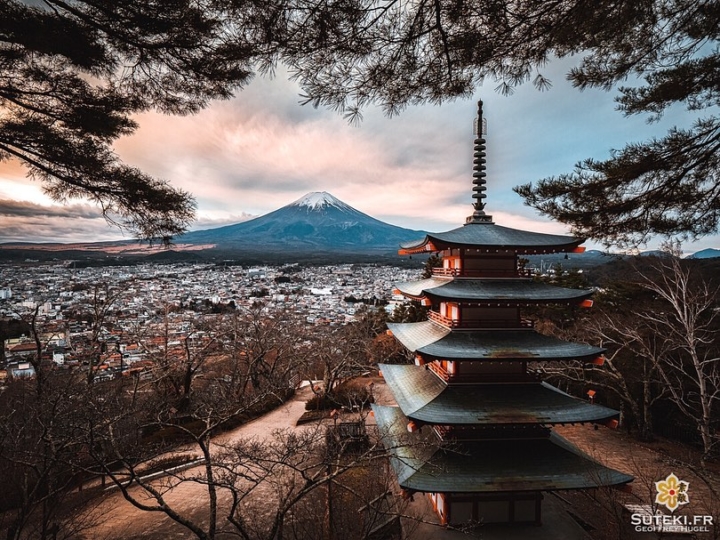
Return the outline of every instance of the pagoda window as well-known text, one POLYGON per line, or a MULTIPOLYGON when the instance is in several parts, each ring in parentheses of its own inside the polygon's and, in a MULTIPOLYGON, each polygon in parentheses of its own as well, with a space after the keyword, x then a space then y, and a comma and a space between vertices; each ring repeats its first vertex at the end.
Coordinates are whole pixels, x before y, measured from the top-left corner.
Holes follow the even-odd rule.
POLYGON ((475 505, 473 501, 453 501, 451 505, 452 513, 452 523, 457 524, 464 524, 476 520, 474 513, 475 505))
POLYGON ((439 307, 441 315, 454 321, 459 321, 460 315, 460 311, 459 307, 457 303, 441 302, 439 307))
POLYGON ((525 493, 485 494, 472 496, 453 494, 451 499, 447 500, 448 511, 447 516, 449 522, 455 525, 462 525, 472 521, 481 521, 485 523, 532 523, 537 525, 541 524, 541 506, 542 494, 535 492, 525 493))
POLYGON ((462 267, 462 261, 459 257, 455 256, 450 256, 452 257, 447 257, 443 258, 443 269, 448 270, 460 270, 462 267))
POLYGON ((478 513, 482 518, 484 523, 501 523, 510 521, 510 501, 478 501, 478 513))
POLYGON ((506 270, 513 273, 516 269, 516 262, 515 258, 479 258, 473 257, 471 258, 465 258, 465 264, 466 268, 471 269, 494 270, 506 270))
POLYGON ((539 502, 536 497, 532 499, 518 500, 514 500, 514 513, 513 517, 515 522, 535 522, 539 520, 539 502))

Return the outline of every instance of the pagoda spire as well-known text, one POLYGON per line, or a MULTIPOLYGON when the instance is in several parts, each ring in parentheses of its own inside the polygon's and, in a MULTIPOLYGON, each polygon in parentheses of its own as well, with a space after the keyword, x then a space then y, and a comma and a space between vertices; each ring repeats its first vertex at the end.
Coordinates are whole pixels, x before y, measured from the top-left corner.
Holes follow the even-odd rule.
POLYGON ((478 100, 478 114, 474 128, 475 135, 474 146, 473 177, 473 192, 472 197, 474 200, 473 205, 474 211, 472 215, 467 217, 466 224, 487 223, 492 223, 492 216, 485 214, 484 210, 485 206, 486 190, 486 145, 485 147, 486 124, 483 118, 482 109, 482 100, 478 100))

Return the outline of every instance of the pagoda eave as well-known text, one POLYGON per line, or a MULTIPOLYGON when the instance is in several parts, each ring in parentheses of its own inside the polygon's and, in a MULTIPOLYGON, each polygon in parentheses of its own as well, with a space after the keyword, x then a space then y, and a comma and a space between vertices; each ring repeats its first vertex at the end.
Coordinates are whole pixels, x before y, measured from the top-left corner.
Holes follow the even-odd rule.
POLYGON ((581 304, 592 296, 594 291, 583 289, 573 289, 558 287, 547 284, 526 279, 487 279, 483 280, 463 279, 456 279, 444 277, 432 277, 417 281, 396 284, 395 289, 401 294, 407 297, 421 300, 425 298, 437 301, 447 301, 460 302, 475 305, 510 305, 517 306, 553 303, 560 304, 581 304))
POLYGON ((568 342, 527 329, 497 329, 452 331, 448 328, 432 321, 422 321, 415 323, 388 323, 388 328, 396 338, 410 351, 431 359, 489 361, 575 360, 584 361, 594 361, 604 353, 606 349, 579 343, 568 342))
POLYGON ((380 365, 385 380, 404 415, 408 418, 422 424, 469 426, 534 425, 556 425, 582 423, 606 424, 619 417, 619 411, 578 399, 542 382, 510 384, 449 385, 424 367, 409 365, 388 365, 380 365))
POLYGON ((401 245, 400 254, 414 254, 434 252, 446 249, 470 249, 485 253, 508 251, 523 255, 540 254, 565 253, 582 251, 581 245, 586 239, 575 237, 523 231, 497 225, 491 222, 484 223, 469 223, 459 228, 442 233, 431 233, 422 239, 406 243, 401 245))
POLYGON ((407 420, 398 407, 372 406, 383 442, 391 454, 391 462, 401 488, 411 491, 430 493, 492 493, 572 490, 624 485, 632 481, 633 477, 604 466, 583 453, 561 437, 553 433, 546 439, 529 439, 520 444, 515 440, 493 440, 466 442, 443 446, 436 441, 434 446, 422 432, 408 433, 406 428, 407 420))

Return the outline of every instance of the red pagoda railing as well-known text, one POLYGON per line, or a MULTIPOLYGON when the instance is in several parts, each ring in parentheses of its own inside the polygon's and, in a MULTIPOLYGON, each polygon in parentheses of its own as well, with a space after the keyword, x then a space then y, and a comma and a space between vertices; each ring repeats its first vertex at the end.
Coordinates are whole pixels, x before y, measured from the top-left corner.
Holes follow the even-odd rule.
POLYGON ((486 277, 488 278, 497 277, 518 278, 516 277, 529 278, 534 275, 533 271, 528 269, 508 270, 469 269, 445 268, 433 268, 432 271, 433 275, 437 276, 456 277, 486 277))
POLYGON ((506 319, 464 319, 460 321, 446 317, 434 311, 428 311, 428 318, 446 327, 460 329, 465 328, 469 329, 474 328, 534 328, 534 322, 526 319, 522 319, 518 322, 511 322, 506 319))
POLYGON ((432 363, 426 364, 427 367, 442 379, 446 381, 450 380, 450 375, 442 366, 435 362, 430 362, 432 363))

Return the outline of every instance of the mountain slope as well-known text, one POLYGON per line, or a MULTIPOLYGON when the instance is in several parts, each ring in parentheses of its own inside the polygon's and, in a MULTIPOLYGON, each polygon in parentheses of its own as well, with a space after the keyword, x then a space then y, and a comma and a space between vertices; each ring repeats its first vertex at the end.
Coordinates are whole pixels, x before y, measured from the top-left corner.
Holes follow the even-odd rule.
POLYGON ((720 257, 720 250, 712 248, 708 248, 703 250, 696 252, 688 257, 694 259, 705 259, 716 258, 720 257))
POLYGON ((381 250, 397 250, 399 243, 423 237, 425 232, 406 229, 388 224, 360 212, 326 192, 313 192, 284 207, 254 219, 234 225, 188 233, 178 238, 177 242, 190 243, 211 243, 220 248, 240 248, 255 251, 275 250, 294 251, 312 249, 328 251, 359 252, 381 250))

